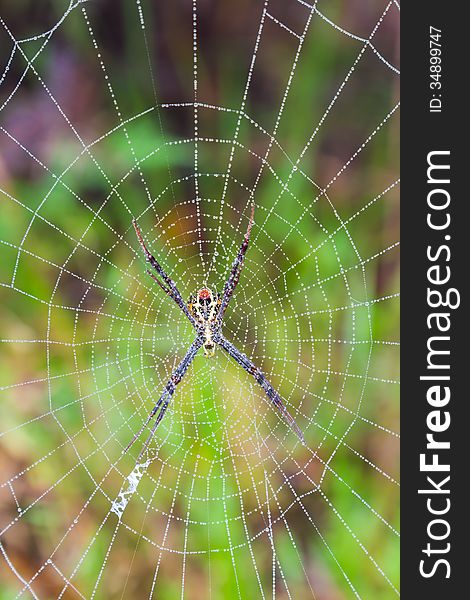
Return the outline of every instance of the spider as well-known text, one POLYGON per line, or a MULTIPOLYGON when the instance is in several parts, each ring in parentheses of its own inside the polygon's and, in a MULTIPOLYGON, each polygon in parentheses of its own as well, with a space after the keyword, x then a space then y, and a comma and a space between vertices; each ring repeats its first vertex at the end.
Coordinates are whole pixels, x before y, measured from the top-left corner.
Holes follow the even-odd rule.
POLYGON ((207 287, 203 287, 185 303, 176 285, 163 269, 157 260, 148 249, 135 219, 132 221, 138 240, 148 263, 155 269, 156 274, 149 270, 146 271, 163 290, 178 306, 196 330, 196 338, 187 350, 186 354, 172 374, 162 393, 142 427, 134 436, 123 452, 127 452, 155 416, 155 421, 139 455, 141 457, 151 440, 166 411, 177 385, 182 380, 198 351, 203 347, 205 356, 209 358, 214 355, 217 344, 240 365, 246 372, 250 374, 261 387, 288 425, 292 428, 303 444, 304 440, 302 432, 286 408, 279 394, 267 379, 265 375, 251 360, 223 335, 221 330, 225 312, 239 281, 249 243, 254 215, 254 205, 253 203, 247 230, 226 282, 222 293, 213 292, 207 287))

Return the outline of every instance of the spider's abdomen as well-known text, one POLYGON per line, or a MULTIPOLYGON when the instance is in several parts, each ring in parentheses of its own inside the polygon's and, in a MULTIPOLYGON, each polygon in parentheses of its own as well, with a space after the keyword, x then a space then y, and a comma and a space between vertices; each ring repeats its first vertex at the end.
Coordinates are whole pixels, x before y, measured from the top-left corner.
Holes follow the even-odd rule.
POLYGON ((215 351, 215 345, 213 340, 212 339, 212 334, 211 332, 208 328, 205 332, 205 340, 203 345, 204 351, 204 356, 208 357, 212 357, 214 355, 215 351))

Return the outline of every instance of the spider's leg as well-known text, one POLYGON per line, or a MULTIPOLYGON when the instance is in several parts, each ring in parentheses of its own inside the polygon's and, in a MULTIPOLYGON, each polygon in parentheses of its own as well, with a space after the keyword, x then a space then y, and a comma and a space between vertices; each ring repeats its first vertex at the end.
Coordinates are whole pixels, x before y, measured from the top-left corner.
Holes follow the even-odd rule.
POLYGON ((167 274, 153 255, 149 251, 143 239, 140 229, 134 219, 132 222, 139 242, 147 260, 166 284, 165 286, 152 272, 148 271, 149 274, 158 284, 176 303, 192 324, 196 327, 196 322, 190 313, 175 283, 167 274))
POLYGON ((182 379, 198 351, 202 345, 204 340, 199 335, 189 348, 184 357, 172 374, 162 394, 150 413, 147 419, 141 428, 133 437, 129 443, 123 451, 123 454, 127 452, 147 426, 153 417, 157 414, 154 424, 149 435, 146 440, 142 449, 138 457, 139 460, 150 442, 155 432, 158 425, 162 419, 165 413, 169 403, 173 395, 177 385, 182 379))
POLYGON ((254 204, 252 204, 251 214, 246 233, 237 255, 232 265, 231 271, 224 288, 221 303, 218 314, 218 319, 221 320, 229 302, 238 283, 241 271, 243 267, 245 255, 248 248, 254 215, 254 204))
POLYGON ((147 271, 148 274, 161 288, 166 293, 171 297, 173 297, 171 291, 163 284, 161 282, 148 268, 147 271))
POLYGON ((251 375, 263 389, 273 404, 278 410, 285 421, 293 430, 297 435, 302 443, 306 443, 301 430, 285 406, 279 394, 267 379, 263 372, 242 352, 240 351, 230 342, 224 336, 220 335, 213 339, 243 368, 251 375))

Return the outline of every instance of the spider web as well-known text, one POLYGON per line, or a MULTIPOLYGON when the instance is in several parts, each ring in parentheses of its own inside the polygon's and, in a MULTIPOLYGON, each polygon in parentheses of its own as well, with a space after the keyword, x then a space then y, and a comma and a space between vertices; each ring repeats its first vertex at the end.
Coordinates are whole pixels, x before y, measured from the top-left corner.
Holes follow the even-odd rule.
POLYGON ((1 372, 2 455, 0 546, 5 565, 1 590, 7 598, 159 598, 394 598, 398 593, 398 460, 397 127, 398 121, 397 2, 232 1, 180 0, 170 3, 81 1, 32 3, 22 15, 10 8, 0 19, 0 125, 2 349, 1 372), (243 274, 225 317, 223 332, 267 374, 306 437, 304 447, 269 402, 261 388, 220 348, 210 361, 200 352, 181 382, 147 452, 137 461, 145 433, 126 454, 123 450, 142 425, 193 338, 191 327, 177 308, 149 277, 130 221, 136 217, 147 244, 186 298, 204 284, 221 291, 246 229, 253 200, 257 208, 243 274))

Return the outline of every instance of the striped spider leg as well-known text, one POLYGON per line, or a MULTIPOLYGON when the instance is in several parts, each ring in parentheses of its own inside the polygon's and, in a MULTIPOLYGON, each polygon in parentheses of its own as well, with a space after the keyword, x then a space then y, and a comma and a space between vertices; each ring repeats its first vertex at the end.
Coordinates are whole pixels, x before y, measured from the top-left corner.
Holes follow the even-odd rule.
POLYGON ((230 274, 225 285, 218 314, 218 320, 221 325, 223 318, 225 311, 237 285, 239 281, 240 276, 244 263, 244 259, 248 248, 254 216, 254 204, 252 204, 250 218, 245 236, 238 253, 232 265, 230 274))
POLYGON ((242 352, 239 350, 221 334, 214 339, 246 372, 253 376, 255 380, 263 389, 267 396, 278 410, 284 420, 293 430, 297 435, 302 443, 306 443, 301 430, 285 406, 279 394, 267 379, 263 372, 242 352))
POLYGON ((122 453, 126 453, 138 438, 154 416, 158 413, 153 426, 138 456, 137 461, 141 458, 152 438, 167 409, 169 403, 178 384, 182 379, 191 363, 199 350, 203 344, 204 340, 202 336, 198 335, 187 351, 186 354, 172 374, 162 394, 149 415, 147 419, 138 432, 134 436, 122 453))
POLYGON ((168 295, 175 301, 178 306, 194 326, 197 326, 194 318, 189 312, 188 308, 181 295, 175 283, 166 273, 159 263, 147 248, 140 230, 135 219, 132 222, 139 242, 147 260, 166 284, 166 286, 149 270, 146 271, 168 295))

